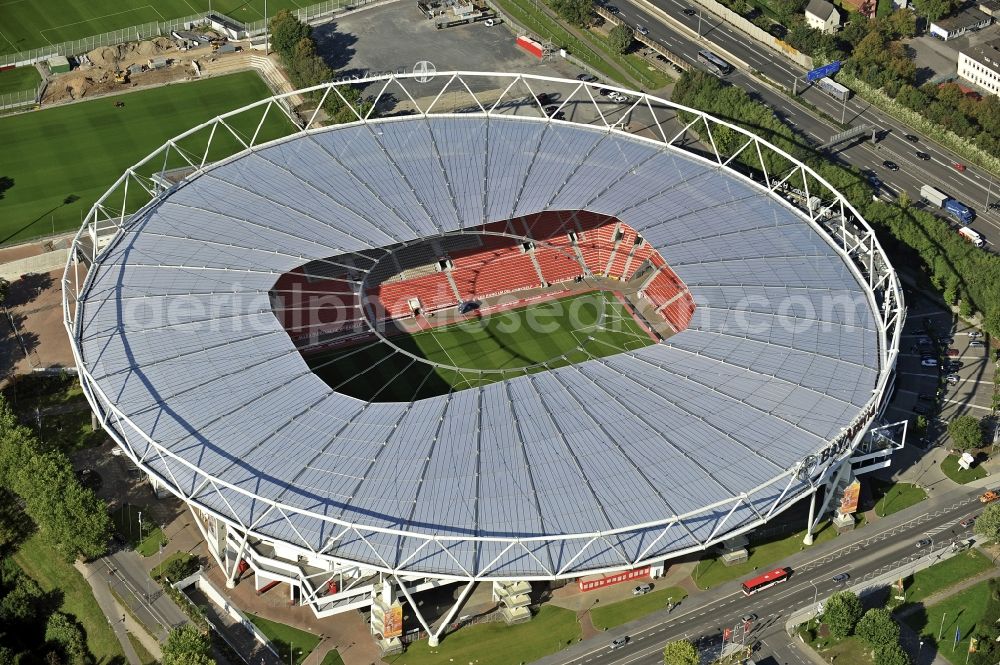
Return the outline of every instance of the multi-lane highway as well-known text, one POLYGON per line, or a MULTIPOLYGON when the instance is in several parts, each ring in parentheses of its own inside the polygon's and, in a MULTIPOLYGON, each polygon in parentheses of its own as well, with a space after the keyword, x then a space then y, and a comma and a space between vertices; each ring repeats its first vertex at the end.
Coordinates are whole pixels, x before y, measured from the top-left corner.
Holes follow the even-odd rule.
POLYGON ((837 573, 846 572, 851 576, 847 587, 895 570, 925 556, 935 556, 955 541, 971 537, 971 531, 958 523, 981 509, 975 489, 958 489, 932 498, 917 506, 806 550, 781 563, 795 571, 787 582, 749 597, 743 594, 737 580, 687 599, 671 613, 665 611, 583 642, 539 661, 539 665, 580 665, 593 662, 623 665, 658 665, 662 663, 662 650, 665 642, 676 639, 719 641, 724 627, 736 628, 738 636, 741 616, 752 613, 758 615, 745 641, 781 644, 788 616, 844 587, 831 580, 837 573), (612 639, 628 635, 628 643, 620 649, 610 649, 612 639), (929 537, 933 545, 918 549, 916 542, 929 537))
MULTIPOLYGON (((952 164, 964 162, 961 158, 869 105, 857 96, 843 104, 818 88, 804 86, 804 69, 782 57, 706 11, 684 14, 685 9, 699 10, 699 5, 687 0, 621 0, 616 3, 626 24, 647 26, 648 35, 695 66, 697 50, 714 47, 723 58, 728 54, 790 91, 796 78, 801 98, 830 117, 844 120, 850 126, 871 125, 888 134, 876 144, 861 139, 834 148, 843 161, 875 173, 887 186, 882 194, 888 199, 905 190, 913 201, 918 201, 921 184, 932 184, 976 210, 977 218, 972 226, 986 237, 992 249, 1000 248, 1000 211, 987 209, 987 202, 1000 201, 1000 178, 994 181, 977 167, 968 165, 964 172, 957 171, 952 164), (897 163, 899 171, 891 171, 882 165, 887 160, 897 163), (917 158, 917 151, 929 154, 929 161, 917 158), (905 138, 908 134, 920 138, 916 143, 905 138)), ((817 146, 843 130, 768 85, 748 70, 738 67, 725 79, 752 93, 777 111, 817 146)))

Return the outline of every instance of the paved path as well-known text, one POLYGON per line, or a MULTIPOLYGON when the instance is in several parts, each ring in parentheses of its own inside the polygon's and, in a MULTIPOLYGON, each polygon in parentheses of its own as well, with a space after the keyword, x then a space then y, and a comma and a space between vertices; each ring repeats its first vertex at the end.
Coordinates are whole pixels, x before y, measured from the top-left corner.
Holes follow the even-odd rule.
POLYGON ((73 564, 91 586, 95 598, 97 602, 112 628, 122 647, 124 654, 131 665, 141 665, 141 662, 128 637, 123 618, 105 580, 105 576, 97 564, 88 564, 77 561, 73 564))

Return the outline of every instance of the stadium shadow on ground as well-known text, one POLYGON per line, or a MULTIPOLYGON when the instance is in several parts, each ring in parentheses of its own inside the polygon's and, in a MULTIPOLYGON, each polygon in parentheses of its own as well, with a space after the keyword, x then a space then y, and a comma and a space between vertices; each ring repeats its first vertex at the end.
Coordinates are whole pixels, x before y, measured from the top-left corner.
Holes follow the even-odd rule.
POLYGON ((380 402, 409 401, 430 397, 637 349, 652 344, 654 340, 639 325, 625 306, 612 293, 593 291, 486 315, 416 333, 393 336, 388 342, 376 337, 356 345, 307 356, 307 361, 314 372, 334 390, 363 400, 380 402))

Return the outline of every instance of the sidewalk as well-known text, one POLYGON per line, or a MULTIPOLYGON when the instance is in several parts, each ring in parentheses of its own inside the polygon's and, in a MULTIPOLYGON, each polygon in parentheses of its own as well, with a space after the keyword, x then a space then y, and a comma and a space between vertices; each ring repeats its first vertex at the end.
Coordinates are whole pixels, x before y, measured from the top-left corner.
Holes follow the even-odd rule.
MULTIPOLYGON (((73 565, 80 572, 90 585, 96 600, 117 638, 130 665, 142 665, 127 635, 126 625, 122 619, 123 615, 104 580, 104 576, 98 568, 96 564, 77 561, 73 565)), ((142 631, 132 633, 138 637, 142 631)), ((128 620, 127 613, 124 620, 128 620)))

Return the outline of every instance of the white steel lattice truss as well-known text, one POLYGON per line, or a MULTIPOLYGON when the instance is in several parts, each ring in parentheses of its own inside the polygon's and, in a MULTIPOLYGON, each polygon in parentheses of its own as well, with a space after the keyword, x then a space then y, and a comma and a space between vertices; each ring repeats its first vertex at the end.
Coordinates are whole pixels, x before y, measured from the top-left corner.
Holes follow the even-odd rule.
MULTIPOLYGON (((216 118, 176 137, 129 169, 93 207, 78 234, 63 278, 64 318, 85 393, 104 426, 130 457, 177 495, 245 537, 284 542, 311 556, 391 574, 446 579, 547 579, 623 569, 696 551, 760 525, 812 491, 857 446, 882 403, 896 359, 904 311, 899 282, 871 228, 845 198, 805 164, 737 126, 653 96, 626 91, 632 102, 611 108, 592 84, 519 74, 454 72, 420 84, 407 75, 334 83, 271 98, 216 118), (337 447, 271 447, 283 434, 274 430, 246 451, 220 450, 200 432, 177 432, 169 415, 189 401, 212 399, 204 387, 223 377, 213 391, 221 401, 253 365, 296 361, 301 371, 277 384, 260 383, 235 417, 220 403, 205 426, 238 420, 251 438, 264 399, 308 379, 290 341, 274 334, 265 281, 308 261, 461 230, 463 214, 452 227, 433 211, 458 212, 465 188, 474 188, 480 209, 467 226, 509 217, 491 208, 503 204, 507 213, 545 209, 584 175, 601 183, 569 208, 598 209, 616 195, 624 200, 603 210, 637 226, 690 287, 700 307, 690 330, 652 347, 441 397, 428 421, 444 423, 451 409, 469 408, 476 469, 470 517, 460 519, 456 508, 469 496, 450 486, 445 472, 421 495, 438 454, 430 447, 402 465, 423 469, 412 495, 383 476, 363 492, 364 474, 336 501, 314 487, 301 496, 299 481, 337 447), (318 146, 332 156, 327 168, 367 168, 368 197, 390 207, 396 194, 418 202, 421 220, 386 227, 353 209, 366 226, 327 224, 341 239, 324 248, 276 219, 300 217, 313 224, 322 213, 304 213, 279 190, 303 174, 289 165, 296 155, 318 146), (783 337, 777 325, 742 333, 731 327, 733 292, 749 295, 748 318, 776 316, 757 301, 779 292, 792 299, 835 297, 855 289, 866 310, 859 324, 826 321, 835 331, 807 342, 801 331, 783 337), (290 112, 285 98, 311 92, 340 97, 346 85, 367 86, 373 102, 347 124, 323 128, 316 112, 303 121, 290 112), (219 305, 215 318, 202 311, 176 323, 130 325, 114 312, 171 301, 219 305), (561 476, 594 493, 580 515, 570 515, 571 500, 554 496, 536 451, 545 444, 555 449, 550 464, 576 469, 561 476), (490 451, 483 428, 490 409, 523 426, 510 448, 520 461, 490 451), (516 481, 507 516, 489 520, 486 476, 516 481), (137 383, 145 385, 158 364, 176 369, 144 408, 123 407, 137 383), (630 422, 644 431, 662 430, 659 454, 639 453, 615 433, 630 422), (458 181, 452 161, 473 134, 483 141, 468 152, 486 161, 479 176, 458 181), (571 406, 600 441, 586 451, 558 419, 571 406), (200 347, 170 355, 173 333, 213 322, 200 347), (173 207, 214 230, 210 235, 155 220, 173 207), (434 171, 443 173, 447 192, 425 197, 415 174, 434 171), (270 144, 259 141, 274 118, 289 118, 297 129, 270 144), (550 443, 525 444, 525 424, 558 431, 550 443), (704 229, 703 237, 657 241, 659 228, 704 229), (580 395, 613 404, 618 422, 588 410, 580 395), (226 336, 217 329, 242 318, 266 327, 226 336), (390 98, 417 111, 406 117, 378 117, 390 98), (642 498, 615 505, 609 495, 645 483, 642 498), (529 164, 491 171, 490 155, 520 157, 529 164), (603 477, 591 471, 601 452, 622 462, 603 477), (239 367, 215 369, 214 348, 228 348, 239 367), (278 489, 270 485, 288 456, 300 459, 278 489), (564 89, 556 110, 544 111, 542 89, 564 89), (729 426, 684 396, 728 410, 729 426), (250 181, 256 168, 268 169, 275 187, 250 181), (180 185, 164 181, 163 170, 187 168, 180 185), (764 369, 755 362, 771 352, 786 360, 764 369), (253 246, 254 234, 265 229, 276 244, 253 246), (651 478, 663 456, 672 479, 651 478), (835 369, 822 387, 813 383, 826 364, 835 369), (642 222, 643 205, 660 210, 656 221, 642 222), (532 424, 525 400, 544 405, 532 424), (382 512, 353 505, 363 493, 382 512), (793 380, 783 373, 791 358, 801 363, 793 380), (503 185, 501 175, 520 173, 519 182, 503 185), (553 180, 529 172, 537 161, 553 180), (610 154, 616 173, 596 162, 610 154), (248 339, 258 356, 240 353, 248 339), (701 145, 690 142, 692 129, 702 134, 701 145), (736 147, 721 152, 716 137, 736 147), (498 204, 502 186, 513 193, 498 204), (413 507, 392 506, 404 497, 413 507)), ((380 424, 381 405, 359 405, 379 449, 356 452, 370 472, 388 462, 381 454, 430 401, 407 404, 380 424)), ((316 392, 274 417, 290 428, 332 396, 316 392)), ((299 199, 320 196, 333 213, 351 206, 316 183, 303 184, 299 199)), ((338 432, 365 419, 343 416, 339 425, 328 419, 327 444, 347 445, 338 432)))

